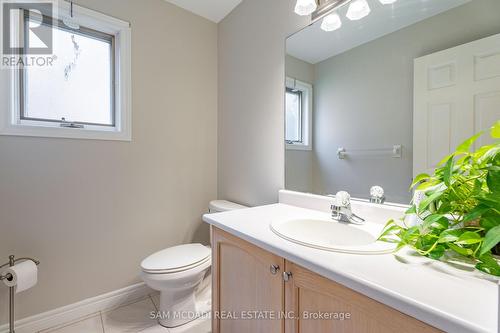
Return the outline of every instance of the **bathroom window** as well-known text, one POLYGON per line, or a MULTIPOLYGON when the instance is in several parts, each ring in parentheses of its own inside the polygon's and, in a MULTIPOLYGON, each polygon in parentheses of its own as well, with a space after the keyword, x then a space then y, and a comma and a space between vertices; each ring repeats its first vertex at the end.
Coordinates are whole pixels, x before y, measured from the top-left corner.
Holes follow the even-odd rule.
MULTIPOLYGON (((130 24, 78 6, 74 13, 73 23, 68 24, 64 17, 57 18, 47 13, 39 14, 20 8, 19 20, 15 25, 23 27, 16 33, 24 50, 32 50, 45 42, 39 36, 51 36, 51 55, 34 57, 46 60, 40 65, 22 62, 19 66, 11 69, 10 85, 11 89, 11 106, 7 123, 0 124, 1 134, 112 140, 122 140, 127 141, 131 139, 130 80, 130 28, 130 24), (36 34, 32 32, 33 27, 37 28, 36 34)), ((64 7, 57 12, 66 12, 64 7)))
POLYGON ((287 78, 286 85, 285 100, 286 114, 285 125, 285 141, 287 149, 300 150, 311 150, 312 148, 311 142, 312 134, 311 118, 312 108, 312 85, 291 78, 287 78))
MULTIPOLYGON (((53 27, 46 25, 42 28, 52 30, 54 54, 59 58, 50 68, 36 67, 26 67, 22 69, 20 87, 24 92, 20 100, 20 113, 21 119, 33 122, 54 122, 64 124, 63 119, 69 124, 73 124, 77 127, 88 125, 101 126, 115 126, 115 105, 113 88, 114 84, 114 36, 81 27, 78 31, 66 28, 62 22, 57 22, 53 27)), ((36 43, 36 35, 25 34, 26 47, 32 47, 31 43, 36 43)), ((26 18, 26 25, 32 24, 32 20, 26 18)))

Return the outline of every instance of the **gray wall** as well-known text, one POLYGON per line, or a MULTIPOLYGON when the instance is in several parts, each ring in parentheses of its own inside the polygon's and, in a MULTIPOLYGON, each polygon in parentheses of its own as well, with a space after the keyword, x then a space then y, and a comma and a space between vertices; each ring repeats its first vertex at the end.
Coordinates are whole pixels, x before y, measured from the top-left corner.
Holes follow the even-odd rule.
POLYGON ((308 23, 308 19, 296 15, 293 11, 296 0, 244 0, 234 11, 219 24, 219 70, 218 173, 219 197, 228 199, 249 205, 256 205, 277 202, 278 190, 284 188, 284 115, 285 37, 308 23))
POLYGON ((482 38, 500 32, 500 21, 497 16, 500 11, 500 0, 476 0, 468 4, 416 24, 326 60, 315 65, 314 164, 314 193, 334 193, 340 190, 347 190, 355 197, 367 197, 371 185, 380 184, 386 189, 388 200, 398 202, 409 202, 408 186, 411 182, 412 175, 413 59, 428 54, 482 38), (403 144, 403 159, 393 159, 389 157, 368 157, 360 155, 344 160, 339 160, 336 155, 337 149, 342 146, 348 149, 390 147, 394 144, 403 144))
MULTIPOLYGON (((285 183, 287 189, 296 191, 312 193, 314 191, 313 186, 313 159, 314 157, 313 150, 300 150, 286 149, 285 154, 285 183)), ((287 55, 285 61, 285 70, 286 76, 314 85, 315 67, 311 64, 291 56, 287 55)))
MULTIPOLYGON (((139 282, 139 264, 144 257, 166 247, 190 241, 208 242, 208 228, 200 221, 209 201, 216 197, 217 111, 217 25, 178 8, 162 0, 80 0, 78 3, 132 23, 133 142, 117 142, 0 136, 0 261, 5 261, 9 253, 38 257, 41 261, 38 287, 17 296, 17 319, 69 304, 139 282)), ((0 323, 7 322, 7 289, 0 286, 0 323)))

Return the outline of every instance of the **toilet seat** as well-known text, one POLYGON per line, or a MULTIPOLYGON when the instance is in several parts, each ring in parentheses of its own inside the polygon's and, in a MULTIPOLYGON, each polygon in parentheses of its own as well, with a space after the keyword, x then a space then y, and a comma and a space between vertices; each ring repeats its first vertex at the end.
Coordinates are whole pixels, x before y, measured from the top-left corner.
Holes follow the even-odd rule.
POLYGON ((155 253, 142 261, 141 266, 143 272, 150 274, 169 274, 187 271, 203 265, 211 260, 211 250, 207 247, 200 244, 185 244, 165 249, 156 253, 155 253))

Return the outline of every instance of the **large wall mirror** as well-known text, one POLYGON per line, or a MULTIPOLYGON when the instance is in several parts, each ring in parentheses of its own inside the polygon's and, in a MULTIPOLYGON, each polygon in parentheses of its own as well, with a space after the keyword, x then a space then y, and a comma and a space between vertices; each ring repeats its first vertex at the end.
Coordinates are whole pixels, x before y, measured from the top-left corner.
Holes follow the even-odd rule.
POLYGON ((437 163, 461 142, 481 130, 491 127, 500 117, 500 0, 355 0, 356 6, 349 7, 351 2, 347 1, 328 16, 319 18, 313 24, 289 37, 286 44, 286 128, 285 132, 286 152, 286 189, 319 194, 333 194, 341 190, 348 191, 352 197, 368 199, 371 186, 378 185, 384 188, 387 201, 408 204, 412 196, 408 189, 414 175, 434 169, 437 163))

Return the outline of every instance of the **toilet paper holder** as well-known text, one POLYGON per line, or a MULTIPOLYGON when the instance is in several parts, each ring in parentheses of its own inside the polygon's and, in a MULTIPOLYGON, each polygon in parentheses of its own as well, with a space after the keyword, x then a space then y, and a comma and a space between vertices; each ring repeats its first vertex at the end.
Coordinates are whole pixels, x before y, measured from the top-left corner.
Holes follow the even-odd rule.
MULTIPOLYGON (((15 287, 10 287, 9 290, 9 333, 15 333, 14 326, 15 319, 14 310, 14 305, 15 287)), ((6 267, 10 267, 14 266, 17 262, 30 261, 34 262, 38 266, 40 263, 40 261, 30 258, 24 257, 26 258, 21 258, 15 259, 15 255, 10 255, 9 260, 6 264, 0 265, 0 269, 6 267)), ((0 275, 0 281, 7 280, 12 280, 12 274, 7 274, 5 275, 0 275)))

